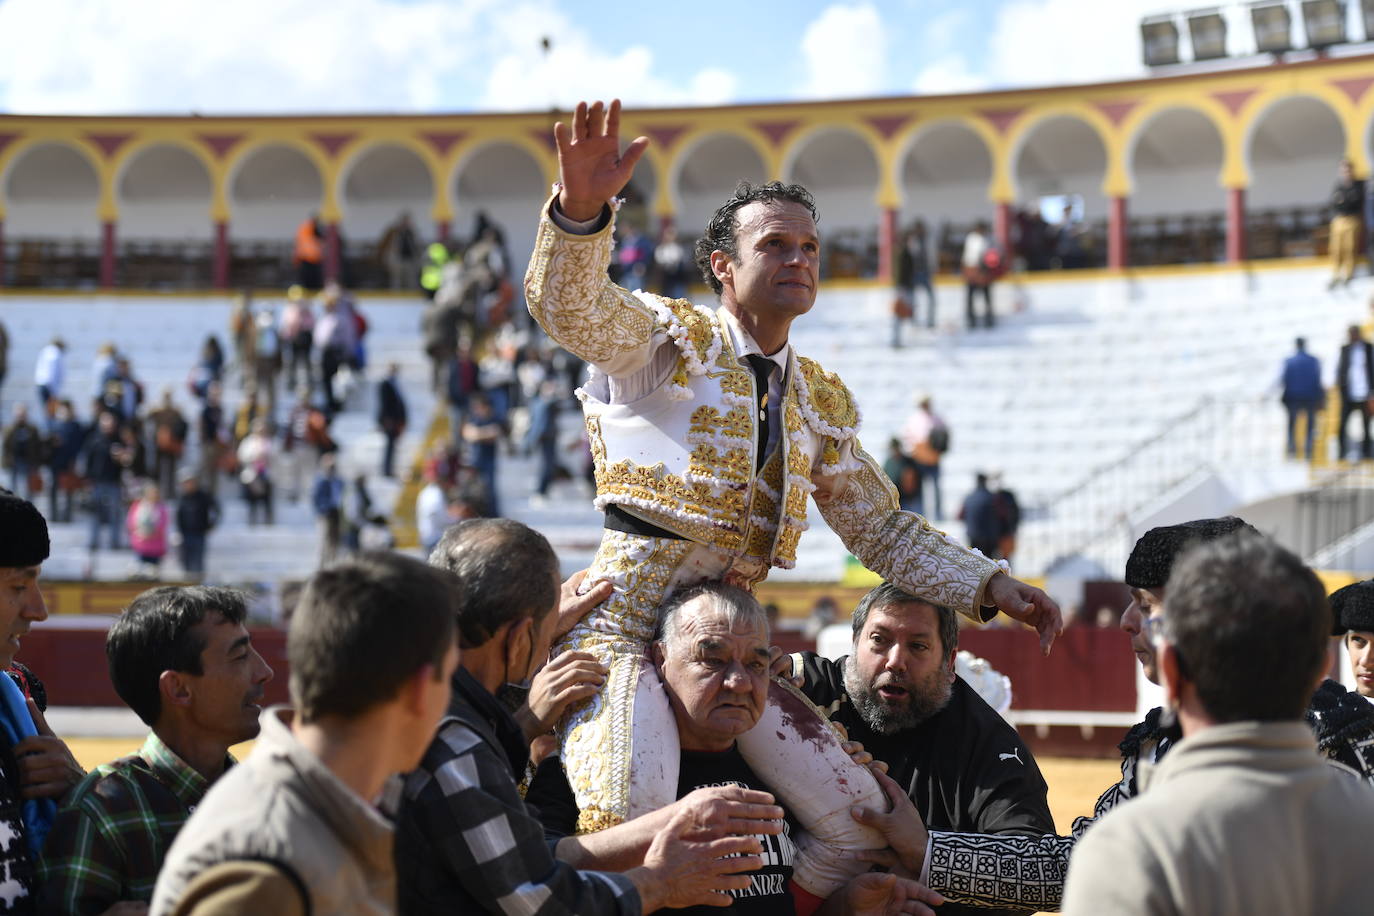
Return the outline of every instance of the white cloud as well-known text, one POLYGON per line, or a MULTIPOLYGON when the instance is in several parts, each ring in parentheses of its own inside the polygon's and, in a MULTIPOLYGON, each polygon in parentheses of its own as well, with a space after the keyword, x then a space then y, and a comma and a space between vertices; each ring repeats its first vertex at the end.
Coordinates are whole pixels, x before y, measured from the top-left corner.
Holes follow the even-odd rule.
POLYGON ((557 0, 333 0, 239 0, 215 4, 188 4, 181 0, 0 0, 0 111, 21 113, 433 111, 478 107, 508 110, 548 107, 551 97, 563 106, 581 96, 619 94, 635 104, 718 103, 734 97, 736 78, 720 69, 704 69, 680 83, 666 78, 646 45, 611 52, 561 12, 557 0), (547 70, 539 44, 543 35, 557 36, 547 70))
POLYGON ((802 52, 806 67, 806 76, 802 96, 810 98, 836 98, 875 95, 887 91, 887 35, 881 15, 871 2, 854 4, 837 4, 827 7, 806 30, 802 40, 802 52))
POLYGON ((701 70, 683 84, 669 79, 657 71, 653 51, 645 45, 634 45, 614 54, 596 44, 598 39, 547 3, 529 3, 510 11, 494 24, 502 51, 493 64, 478 106, 489 109, 513 110, 572 107, 578 100, 619 97, 628 105, 716 104, 733 99, 737 81, 732 74, 714 67, 701 70), (540 38, 553 35, 552 47, 547 54, 540 48, 540 38))
POLYGON ((948 52, 956 30, 967 40, 973 23, 954 14, 936 19, 928 31, 925 48, 932 60, 921 69, 913 85, 914 91, 926 93, 969 91, 988 88, 1082 83, 1141 76, 1145 71, 1140 61, 1139 22, 1143 15, 1158 11, 1158 0, 1114 0, 1108 4, 1097 0, 1011 0, 995 11, 986 52, 958 54, 948 52))

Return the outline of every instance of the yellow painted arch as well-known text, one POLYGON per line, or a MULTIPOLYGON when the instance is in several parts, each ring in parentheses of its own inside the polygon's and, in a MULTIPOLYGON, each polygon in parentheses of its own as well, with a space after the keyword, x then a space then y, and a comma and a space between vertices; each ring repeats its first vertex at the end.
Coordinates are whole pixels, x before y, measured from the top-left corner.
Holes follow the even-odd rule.
MULTIPOLYGON (((415 154, 424 166, 431 182, 431 209, 435 207, 439 198, 443 196, 442 179, 444 172, 444 163, 429 146, 411 135, 389 133, 366 136, 360 140, 351 142, 341 150, 338 160, 335 194, 342 214, 345 204, 345 191, 347 180, 354 169, 369 152, 386 147, 396 147, 415 154)), ((434 219, 445 219, 451 217, 439 216, 434 219)))
POLYGON ((885 161, 885 143, 879 134, 868 125, 849 121, 815 121, 794 134, 783 148, 780 157, 779 173, 783 181, 792 181, 791 174, 809 144, 824 134, 848 133, 856 136, 872 156, 876 175, 874 191, 875 206, 890 206, 891 189, 886 180, 889 170, 885 161))
POLYGON ((0 219, 5 218, 8 184, 13 168, 29 151, 37 147, 48 145, 66 146, 79 153, 91 168, 97 179, 99 200, 97 204, 97 219, 114 219, 115 217, 105 215, 105 199, 107 195, 107 177, 98 148, 80 136, 79 127, 74 127, 69 131, 43 135, 31 134, 14 141, 0 156, 0 219))
POLYGON ((232 218, 233 201, 232 192, 233 183, 241 169, 257 153, 272 146, 283 146, 301 153, 314 165, 321 182, 321 199, 318 205, 320 218, 326 223, 339 221, 340 214, 334 192, 336 166, 319 148, 304 137, 280 130, 254 133, 236 147, 224 163, 222 184, 226 207, 226 218, 232 218))
POLYGON ((1364 174, 1368 172, 1368 157, 1361 141, 1356 115, 1348 97, 1335 87, 1323 81, 1307 81, 1295 86, 1269 85, 1248 99, 1238 113, 1238 117, 1243 173, 1244 184, 1228 185, 1234 187, 1247 187, 1252 177, 1251 149, 1255 132, 1269 112, 1283 102, 1306 98, 1325 104, 1335 116, 1344 134, 1344 155, 1352 159, 1357 173, 1364 174))
POLYGON ((1243 158, 1243 145, 1239 139, 1238 123, 1225 106, 1213 98, 1186 90, 1153 96, 1130 112, 1119 126, 1122 142, 1122 168, 1127 180, 1125 195, 1134 193, 1134 158, 1138 145, 1148 129, 1159 117, 1172 111, 1187 110, 1199 113, 1216 129, 1222 145, 1222 161, 1218 175, 1218 184, 1224 186, 1226 177, 1243 158))
POLYGON ((220 163, 216 162, 203 145, 193 142, 188 135, 180 131, 163 130, 154 132, 140 132, 139 136, 119 150, 110 166, 111 172, 111 189, 117 207, 122 202, 119 197, 119 187, 123 177, 133 162, 143 153, 155 147, 164 146, 176 148, 188 153, 204 168, 210 184, 209 197, 207 203, 207 217, 212 222, 228 218, 220 163))
POLYGON ((981 141, 989 157, 990 171, 988 190, 988 200, 995 201, 994 190, 997 183, 1000 167, 1005 157, 1001 155, 1002 137, 985 119, 959 114, 943 114, 926 120, 918 120, 893 138, 891 162, 889 166, 889 179, 897 190, 897 207, 905 205, 905 189, 902 183, 902 172, 908 159, 923 136, 939 128, 955 125, 965 128, 981 141))
POLYGON ((1034 107, 1013 122, 1006 137, 1003 152, 1006 174, 1013 200, 1019 199, 1021 190, 1016 177, 1016 166, 1026 144, 1040 126, 1054 119, 1069 118, 1086 123, 1097 135, 1103 146, 1105 161, 1105 171, 1102 188, 1107 197, 1123 196, 1126 179, 1122 172, 1121 142, 1119 133, 1103 113, 1085 102, 1058 102, 1034 107))
POLYGON ((699 127, 688 132, 679 138, 668 169, 663 174, 660 184, 664 186, 673 206, 672 213, 679 213, 682 208, 682 199, 679 191, 681 174, 686 164, 705 142, 717 136, 722 136, 738 139, 754 151, 763 167, 765 179, 775 178, 779 174, 775 166, 776 154, 756 130, 717 125, 699 127))

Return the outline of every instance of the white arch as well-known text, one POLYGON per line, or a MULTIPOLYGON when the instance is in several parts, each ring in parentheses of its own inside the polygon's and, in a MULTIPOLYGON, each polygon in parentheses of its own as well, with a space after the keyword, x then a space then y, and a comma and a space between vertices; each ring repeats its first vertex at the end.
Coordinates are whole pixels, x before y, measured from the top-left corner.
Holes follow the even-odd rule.
POLYGON ((180 145, 159 143, 144 147, 131 156, 120 171, 115 190, 119 203, 121 239, 162 239, 209 238, 211 234, 210 207, 214 192, 212 177, 201 159, 180 145))
POLYGON ((450 188, 455 204, 455 223, 451 230, 454 235, 469 241, 477 214, 482 211, 503 230, 511 262, 512 275, 518 280, 522 276, 531 253, 541 204, 549 196, 549 188, 542 166, 528 150, 513 142, 496 140, 473 149, 457 165, 450 188))
POLYGON ((96 168, 84 152, 71 144, 55 141, 36 144, 26 149, 11 163, 4 176, 6 208, 5 225, 7 238, 53 238, 94 240, 100 237, 98 211, 100 196, 100 180, 96 168))
POLYGON ((236 239, 291 239, 298 225, 322 205, 324 190, 323 177, 315 163, 301 151, 290 145, 270 143, 254 148, 237 163, 228 184, 228 201, 231 212, 232 231, 236 239))
POLYGON ((676 158, 670 185, 680 233, 688 237, 701 236, 711 216, 741 180, 760 182, 767 179, 767 165, 752 144, 739 135, 728 132, 714 132, 702 135, 681 150, 676 158))
POLYGON ((1329 194, 1337 176, 1337 167, 1346 150, 1345 130, 1338 113, 1323 99, 1308 95, 1294 95, 1277 100, 1255 115, 1246 136, 1244 151, 1250 176, 1246 207, 1252 211, 1274 208, 1309 207, 1322 204, 1329 194))
POLYGON ((362 150, 348 162, 339 177, 338 197, 348 238, 356 239, 375 239, 380 237, 402 212, 409 212, 414 225, 427 237, 428 214, 434 199, 434 182, 428 166, 420 155, 404 145, 382 142, 362 150))

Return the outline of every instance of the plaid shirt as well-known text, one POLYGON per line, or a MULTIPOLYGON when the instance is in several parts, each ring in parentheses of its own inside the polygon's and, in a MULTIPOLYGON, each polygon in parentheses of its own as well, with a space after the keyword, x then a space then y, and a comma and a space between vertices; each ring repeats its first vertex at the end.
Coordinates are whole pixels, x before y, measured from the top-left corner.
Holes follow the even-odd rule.
POLYGON ((149 735, 138 754, 98 766, 76 787, 60 811, 48 837, 40 866, 42 911, 67 914, 100 913, 118 901, 151 901, 157 875, 172 841, 210 787, 205 778, 178 757, 154 734, 149 735))
POLYGON ((642 911, 639 894, 627 877, 616 874, 577 870, 555 859, 540 824, 519 796, 511 760, 518 728, 503 707, 461 667, 454 675, 450 717, 446 718, 417 770, 407 778, 397 825, 396 861, 401 913, 485 912, 534 916, 567 916, 601 914, 636 916, 642 911))

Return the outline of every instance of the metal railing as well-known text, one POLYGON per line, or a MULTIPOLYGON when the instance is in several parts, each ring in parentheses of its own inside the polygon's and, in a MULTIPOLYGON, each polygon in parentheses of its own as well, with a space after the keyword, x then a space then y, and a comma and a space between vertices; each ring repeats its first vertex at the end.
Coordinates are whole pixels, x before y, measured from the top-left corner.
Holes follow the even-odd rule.
POLYGON ((1283 461, 1284 434, 1282 412, 1272 399, 1215 398, 1208 396, 1160 426, 1157 431, 1130 445, 1122 456, 1094 469, 1081 481, 1029 512, 1017 551, 1018 571, 1031 575, 1044 574, 1069 557, 1081 557, 1100 565, 1108 574, 1120 574, 1135 533, 1131 522, 1201 484, 1209 474, 1225 469, 1235 471, 1260 468, 1283 461))

